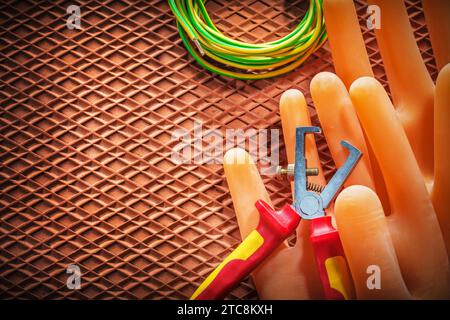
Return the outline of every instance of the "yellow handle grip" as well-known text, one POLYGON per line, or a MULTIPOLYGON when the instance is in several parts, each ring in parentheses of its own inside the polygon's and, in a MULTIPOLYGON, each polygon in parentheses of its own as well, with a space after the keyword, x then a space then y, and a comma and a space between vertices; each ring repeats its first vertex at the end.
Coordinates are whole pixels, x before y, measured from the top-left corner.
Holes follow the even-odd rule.
POLYGON ((325 266, 327 273, 329 282, 331 287, 339 292, 344 296, 345 300, 350 300, 353 294, 353 290, 352 281, 350 276, 349 271, 345 258, 342 256, 335 256, 325 260, 325 266))
POLYGON ((247 260, 264 244, 264 239, 260 233, 256 230, 253 230, 247 237, 205 280, 198 288, 191 297, 190 299, 207 299, 205 300, 217 299, 224 295, 236 284, 252 271, 256 266, 254 262, 255 258, 251 261, 247 260))

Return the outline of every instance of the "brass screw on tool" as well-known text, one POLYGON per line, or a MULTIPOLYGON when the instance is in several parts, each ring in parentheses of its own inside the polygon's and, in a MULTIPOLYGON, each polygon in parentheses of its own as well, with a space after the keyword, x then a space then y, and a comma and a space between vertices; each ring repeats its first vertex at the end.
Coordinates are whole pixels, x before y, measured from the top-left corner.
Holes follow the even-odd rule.
MULTIPOLYGON (((276 177, 282 180, 283 178, 287 178, 289 180, 293 180, 294 178, 294 171, 295 165, 293 164, 289 164, 286 166, 277 166, 276 171, 276 177)), ((307 168, 306 171, 306 176, 316 176, 320 173, 319 172, 318 168, 307 168)))
MULTIPOLYGON (((295 164, 289 164, 286 166, 277 166, 276 171, 276 178, 280 180, 286 179, 290 181, 294 180, 294 174, 295 164)), ((307 181, 307 189, 310 191, 320 192, 322 191, 324 187, 318 184, 307 181)), ((320 173, 319 172, 318 168, 307 168, 306 171, 306 176, 316 176, 320 173)))

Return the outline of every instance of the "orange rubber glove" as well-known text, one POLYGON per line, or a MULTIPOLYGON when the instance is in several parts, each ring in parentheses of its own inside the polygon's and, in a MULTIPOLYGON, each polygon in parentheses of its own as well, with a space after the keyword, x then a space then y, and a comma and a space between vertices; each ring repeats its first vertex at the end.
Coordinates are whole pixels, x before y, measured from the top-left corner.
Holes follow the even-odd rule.
MULTIPOLYGON (((435 89, 427 72, 414 39, 403 2, 398 0, 372 1, 381 7, 382 24, 377 36, 396 109, 392 105, 382 86, 373 78, 352 0, 324 0, 324 12, 336 70, 342 81, 332 73, 320 73, 311 82, 311 92, 330 151, 337 166, 341 166, 347 155, 338 142, 347 140, 359 148, 365 155, 346 183, 347 188, 338 196, 335 206, 336 220, 354 282, 357 298, 363 299, 448 298, 450 291, 448 252, 449 247, 450 185, 450 153, 448 148, 450 111, 450 65, 441 70, 435 89), (367 284, 369 266, 377 266, 380 270, 381 288, 370 290, 367 284), (377 197, 373 190, 379 194, 384 206, 377 197), (388 211, 389 216, 385 217, 383 207, 388 211)), ((261 299, 295 299, 322 298, 322 292, 309 241, 308 221, 302 221, 297 231, 297 240, 294 248, 284 244, 252 274, 261 299)), ((258 215, 253 203, 260 198, 270 201, 255 165, 244 150, 234 149, 226 153, 224 165, 242 236, 246 236, 258 223, 258 215)), ((294 163, 295 126, 311 125, 304 96, 297 90, 289 90, 281 97, 280 110, 289 163, 294 163)), ((310 178, 313 182, 325 184, 312 135, 306 142, 308 166, 320 168, 319 176, 310 178)), ((446 46, 432 44, 436 51, 446 46)), ((445 52, 435 56, 446 57, 445 52)), ((432 6, 442 5, 436 2, 432 6)))

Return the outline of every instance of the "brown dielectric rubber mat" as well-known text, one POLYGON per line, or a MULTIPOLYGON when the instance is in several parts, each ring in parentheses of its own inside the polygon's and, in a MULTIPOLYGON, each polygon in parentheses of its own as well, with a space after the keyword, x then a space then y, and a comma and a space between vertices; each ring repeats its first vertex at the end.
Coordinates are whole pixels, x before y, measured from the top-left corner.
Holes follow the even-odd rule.
MULTIPOLYGON (((68 1, 3 1, 0 6, 1 76, 0 101, 0 298, 43 299, 80 298, 95 299, 174 299, 187 298, 220 261, 239 243, 240 238, 232 203, 221 164, 174 164, 171 159, 172 149, 177 142, 172 140, 172 131, 183 127, 192 132, 195 119, 210 128, 228 129, 233 128, 250 129, 280 128, 278 102, 281 94, 290 87, 304 91, 314 116, 308 88, 311 78, 320 71, 333 70, 328 44, 315 53, 302 67, 284 77, 255 81, 239 81, 212 74, 200 67, 187 53, 181 42, 172 14, 166 1, 77 1, 81 12, 81 30, 66 27, 68 1), (81 289, 68 289, 66 284, 69 264, 77 264, 81 270, 81 289)), ((305 11, 308 1, 228 1, 212 0, 207 2, 207 8, 216 24, 226 33, 249 42, 274 40, 291 31, 305 11)), ((420 1, 407 1, 408 10, 422 54, 433 76, 436 72, 420 1)), ((290 188, 284 183, 266 176, 265 181, 276 207, 290 200, 290 188)), ((386 85, 386 78, 373 34, 365 30, 364 36, 377 77, 386 85)), ((251 279, 247 278, 227 298, 257 299, 251 279)), ((326 172, 332 172, 333 165, 323 140, 318 139, 319 146, 326 172)), ((367 3, 357 1, 361 25, 365 28, 367 3)), ((280 152, 286 164, 283 146, 280 152)))

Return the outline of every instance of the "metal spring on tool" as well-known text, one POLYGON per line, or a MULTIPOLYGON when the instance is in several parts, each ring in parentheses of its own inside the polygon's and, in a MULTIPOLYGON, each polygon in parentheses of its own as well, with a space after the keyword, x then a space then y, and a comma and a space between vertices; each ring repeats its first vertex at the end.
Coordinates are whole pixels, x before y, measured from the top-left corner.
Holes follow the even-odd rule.
POLYGON ((317 192, 317 193, 321 193, 323 191, 324 187, 318 184, 310 182, 307 182, 307 190, 317 192))

